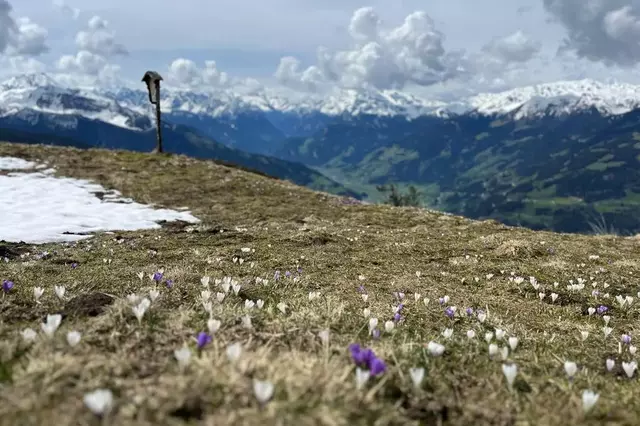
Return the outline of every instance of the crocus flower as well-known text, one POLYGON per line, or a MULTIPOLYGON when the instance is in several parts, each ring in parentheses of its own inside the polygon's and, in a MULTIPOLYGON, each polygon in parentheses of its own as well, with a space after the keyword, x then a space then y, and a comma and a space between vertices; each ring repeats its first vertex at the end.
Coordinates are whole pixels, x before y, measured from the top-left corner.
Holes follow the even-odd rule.
POLYGON ((621 342, 628 345, 631 341, 631 336, 627 334, 623 334, 621 337, 621 342))
POLYGON ((107 389, 98 389, 94 391, 84 395, 83 400, 84 404, 97 416, 101 416, 107 413, 112 408, 113 402, 113 395, 111 391, 107 389))
POLYGON ((163 273, 159 272, 155 272, 153 275, 152 279, 157 282, 159 282, 161 281, 163 277, 163 273))
POLYGON ((399 313, 395 313, 393 317, 395 322, 399 322, 402 318, 402 317, 399 313))
POLYGON ((609 309, 609 308, 603 305, 599 305, 597 309, 598 314, 602 315, 602 314, 606 313, 609 309))
POLYGON ((468 309, 467 307, 465 311, 468 316, 472 316, 473 314, 473 309, 469 307, 468 309))
POLYGON ((444 312, 445 312, 445 314, 448 318, 453 319, 455 313, 453 309, 451 307, 447 307, 444 312))
POLYGON ((362 364, 366 362, 366 357, 369 355, 364 353, 364 351, 358 343, 354 343, 349 346, 349 350, 351 354, 351 356, 355 364, 362 364))
POLYGON ((276 281, 280 279, 281 274, 279 270, 276 270, 274 276, 274 280, 276 281))
POLYGON ((374 340, 378 340, 380 338, 380 334, 381 334, 380 330, 376 328, 372 332, 372 337, 374 340))
POLYGON ((261 381, 254 379, 253 385, 254 393, 255 397, 262 405, 269 401, 272 397, 274 392, 274 386, 272 382, 268 381, 261 381))
POLYGON ((174 283, 173 280, 169 279, 167 279, 165 283, 166 287, 168 288, 172 288, 174 283))
POLYGON ((286 271, 285 273, 285 277, 289 278, 291 276, 291 272, 290 271, 286 271))
POLYGON ((72 269, 76 269, 78 267, 78 263, 75 263, 75 262, 71 264, 72 269))
POLYGON ((205 346, 212 341, 212 337, 208 334, 205 332, 200 332, 197 337, 197 346, 200 350, 205 346))
POLYGON ((594 392, 590 390, 584 390, 582 396, 583 409, 585 413, 590 411, 599 399, 599 394, 594 392))
POLYGON ((366 294, 366 291, 363 285, 361 285, 358 287, 358 291, 363 294, 366 294))
POLYGON ((12 290, 14 286, 14 282, 7 280, 3 280, 3 284, 2 286, 4 293, 8 293, 12 290))
POLYGON ((369 363, 369 368, 371 376, 377 376, 383 373, 386 369, 386 364, 380 359, 376 357, 373 357, 369 363))

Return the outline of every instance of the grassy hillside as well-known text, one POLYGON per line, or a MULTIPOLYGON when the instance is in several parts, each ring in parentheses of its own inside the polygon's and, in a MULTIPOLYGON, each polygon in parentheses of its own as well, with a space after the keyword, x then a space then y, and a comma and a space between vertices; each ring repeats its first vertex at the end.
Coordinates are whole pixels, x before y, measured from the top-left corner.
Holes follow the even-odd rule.
POLYGON ((640 127, 640 110, 613 117, 603 116, 593 110, 566 116, 550 116, 519 119, 467 115, 448 118, 420 117, 410 122, 397 118, 360 117, 356 120, 336 123, 308 138, 289 139, 278 155, 282 158, 307 164, 333 177, 340 176, 342 184, 355 188, 371 188, 384 183, 411 184, 422 189, 426 195, 424 203, 438 209, 474 218, 491 218, 509 224, 566 232, 590 232, 594 221, 604 220, 608 225, 624 233, 634 234, 640 232, 640 221, 637 213, 640 209, 640 146, 638 135, 640 127))
POLYGON ((182 425, 186 424, 245 425, 601 425, 635 425, 640 415, 640 381, 626 376, 620 364, 637 358, 629 344, 619 345, 622 333, 630 335, 633 346, 640 331, 638 301, 621 307, 615 296, 638 298, 639 240, 606 235, 586 236, 531 231, 424 210, 353 204, 343 199, 210 162, 177 156, 11 144, 2 143, 0 155, 50 162, 60 175, 92 179, 138 201, 173 208, 188 206, 203 222, 195 227, 169 223, 157 231, 104 233, 77 244, 51 244, 35 247, 1 242, 0 278, 16 284, 0 303, 0 417, 2 424, 23 425, 182 425), (387 369, 358 390, 349 345, 356 342, 371 348, 387 369), (210 342, 199 352, 193 337, 207 329, 208 315, 202 305, 203 276, 211 276, 212 317, 222 323, 210 342), (113 391, 113 408, 101 422, 83 405, 83 395, 101 387, 113 391), (162 269, 165 275, 157 287, 159 294, 139 323, 126 295, 148 296, 153 282, 146 276, 162 269), (63 313, 61 325, 52 338, 45 338, 39 326, 47 314, 63 313), (257 403, 252 380, 269 380, 275 387, 269 403, 257 403), (216 293, 226 291, 214 281, 229 276, 242 286, 218 303, 216 293), (186 343, 194 351, 189 365, 181 371, 173 353, 186 343), (591 412, 583 414, 581 395, 587 388, 601 395, 591 412), (490 356, 484 334, 504 330, 503 340, 491 339, 500 353, 490 356), (503 364, 517 365, 517 376, 510 390, 502 373, 503 364), (364 309, 379 320, 379 338, 370 337, 364 309), (227 345, 240 342, 243 354, 234 363, 227 357, 227 345), (424 380, 416 387, 411 383, 410 368, 425 368, 424 380), (80 343, 71 348, 64 337, 71 329, 83 333, 80 343), (425 346, 430 340, 445 345, 443 356, 433 356, 425 346), (578 373, 569 381, 562 364, 566 361, 577 362, 578 373), (20 334, 27 326, 39 332, 33 343, 25 343, 20 334), (392 332, 384 329, 401 302, 400 317, 392 332), (507 337, 518 337, 517 347, 503 355, 507 337), (57 300, 53 285, 66 285, 65 301, 57 300), (33 286, 45 287, 40 303, 34 303, 33 286), (245 300, 264 300, 263 308, 247 309, 245 300), (609 315, 610 335, 603 335, 604 314, 609 315), (607 312, 588 313, 601 305, 609 307, 607 312), (607 358, 616 362, 611 372, 605 368, 607 358), (317 336, 329 329, 328 344, 317 336), (448 339, 441 334, 448 328, 454 331, 448 339), (540 287, 536 290, 528 277, 534 277, 540 287), (251 318, 251 329, 244 324, 246 314, 251 318))

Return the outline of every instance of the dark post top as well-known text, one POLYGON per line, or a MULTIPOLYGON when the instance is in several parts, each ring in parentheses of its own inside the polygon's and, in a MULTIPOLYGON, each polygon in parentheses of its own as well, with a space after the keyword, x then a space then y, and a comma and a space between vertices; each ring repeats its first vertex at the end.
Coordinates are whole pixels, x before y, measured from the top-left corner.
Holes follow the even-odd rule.
POLYGON ((143 75, 142 81, 146 83, 148 90, 149 99, 150 103, 155 104, 154 98, 156 95, 156 88, 159 87, 159 81, 163 80, 159 73, 152 71, 148 71, 143 75))
POLYGON ((160 76, 160 74, 154 71, 147 71, 144 75, 142 79, 142 81, 148 84, 150 80, 155 80, 160 81, 164 79, 160 76))

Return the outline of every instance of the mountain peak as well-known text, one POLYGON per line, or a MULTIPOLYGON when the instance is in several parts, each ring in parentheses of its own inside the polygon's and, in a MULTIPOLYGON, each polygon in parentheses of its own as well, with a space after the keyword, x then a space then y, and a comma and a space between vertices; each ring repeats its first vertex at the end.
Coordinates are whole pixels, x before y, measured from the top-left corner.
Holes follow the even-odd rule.
POLYGON ((0 84, 3 90, 10 90, 27 88, 56 87, 60 85, 46 73, 28 73, 9 78, 0 84))

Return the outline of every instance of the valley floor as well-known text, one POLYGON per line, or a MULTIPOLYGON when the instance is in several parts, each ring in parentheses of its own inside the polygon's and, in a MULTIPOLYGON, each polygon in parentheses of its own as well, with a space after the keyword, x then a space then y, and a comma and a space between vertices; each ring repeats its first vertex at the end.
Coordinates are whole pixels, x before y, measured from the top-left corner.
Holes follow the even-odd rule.
POLYGON ((96 389, 110 389, 114 399, 101 424, 125 425, 187 424, 228 425, 592 425, 637 425, 640 417, 640 383, 634 367, 640 305, 640 239, 560 234, 505 227, 495 222, 479 222, 427 210, 347 203, 345 199, 304 189, 285 182, 186 157, 20 145, 2 143, 0 155, 49 162, 58 175, 92 180, 137 201, 174 209, 188 206, 201 224, 168 223, 158 230, 103 233, 84 241, 33 246, 0 242, 0 279, 15 283, 0 302, 0 424, 15 425, 101 425, 82 398, 96 389), (353 342, 371 348, 387 368, 357 390, 355 364, 348 348, 353 342), (48 314, 62 313, 61 325, 49 338, 40 326, 48 314), (133 313, 141 299, 134 302, 131 293, 154 300, 139 321, 133 313), (593 408, 585 415, 582 398, 585 389, 601 395, 593 408), (273 395, 263 388, 265 403, 258 402, 255 394, 255 380, 273 383, 273 395), (182 369, 175 352, 187 344, 193 354, 182 369), (516 364, 517 374, 510 390, 502 368, 516 364), (441 357, 425 346, 431 340, 445 346, 441 357), (81 332, 81 340, 72 347, 66 337, 69 331, 81 332), (565 361, 578 363, 574 378, 567 377, 565 361), (415 387, 412 378, 422 366, 425 378, 415 387), (236 360, 228 346, 236 342, 243 349, 236 360), (196 335, 210 331, 211 342, 200 336, 201 349, 197 348, 196 335), (34 286, 45 288, 37 304, 34 298, 34 286), (26 327, 37 331, 33 341, 23 335, 26 327), (62 284, 66 290, 61 300, 53 290, 62 284), (375 338, 368 332, 377 317, 375 338), (615 364, 607 371, 608 358, 615 364))

